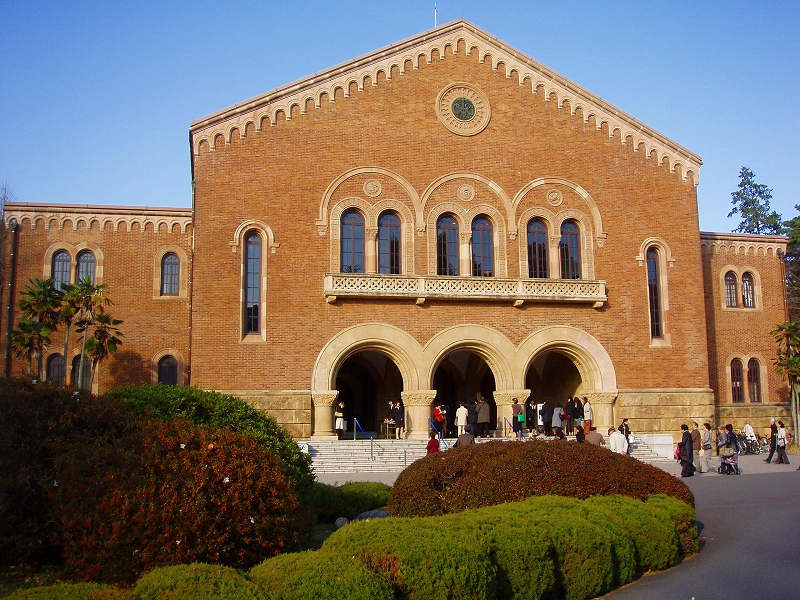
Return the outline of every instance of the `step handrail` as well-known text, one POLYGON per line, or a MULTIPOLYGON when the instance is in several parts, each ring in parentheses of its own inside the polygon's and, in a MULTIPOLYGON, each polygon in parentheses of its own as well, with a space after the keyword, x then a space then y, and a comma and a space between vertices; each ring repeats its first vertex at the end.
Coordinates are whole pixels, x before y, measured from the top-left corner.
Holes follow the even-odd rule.
POLYGON ((438 435, 440 440, 445 444, 446 449, 450 450, 450 446, 444 438, 442 434, 429 417, 428 421, 431 426, 438 435))

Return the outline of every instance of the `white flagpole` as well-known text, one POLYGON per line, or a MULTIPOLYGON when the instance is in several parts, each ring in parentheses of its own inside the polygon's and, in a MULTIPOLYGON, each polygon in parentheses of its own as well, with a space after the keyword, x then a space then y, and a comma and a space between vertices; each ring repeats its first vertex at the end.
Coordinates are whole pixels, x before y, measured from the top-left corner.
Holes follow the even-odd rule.
POLYGON ((435 3, 434 8, 434 28, 438 27, 437 26, 437 8, 435 3))

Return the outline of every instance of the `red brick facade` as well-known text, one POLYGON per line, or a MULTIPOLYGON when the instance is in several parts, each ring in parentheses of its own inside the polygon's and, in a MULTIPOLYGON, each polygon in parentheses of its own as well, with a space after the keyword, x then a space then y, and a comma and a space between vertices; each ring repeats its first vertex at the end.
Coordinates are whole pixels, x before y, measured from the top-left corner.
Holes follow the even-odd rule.
MULTIPOLYGON (((424 435, 431 403, 445 396, 438 379, 446 361, 457 400, 484 388, 462 363, 472 355, 478 370, 490 371, 498 423, 510 409, 511 397, 544 397, 543 389, 590 396, 600 425, 628 416, 640 431, 675 431, 685 419, 714 420, 716 401, 728 420, 784 411, 785 386, 773 372, 770 330, 785 319, 779 250, 785 250, 785 239, 700 234, 695 190, 700 158, 465 22, 457 22, 193 123, 194 212, 141 209, 118 225, 101 207, 71 208, 85 220, 58 217, 56 206, 8 205, 6 218, 20 222, 17 291, 29 277, 49 276, 51 250, 61 244, 87 244, 103 254, 102 282, 107 284, 126 335, 124 349, 100 368, 100 391, 125 381, 150 382, 158 358, 168 351, 179 354, 182 380, 202 388, 233 391, 274 414, 300 437, 332 435, 332 404, 344 382, 344 366, 350 359, 374 380, 359 393, 373 404, 403 394, 413 435, 424 435), (735 357, 760 360, 762 408, 731 412, 730 361, 735 357), (364 274, 341 277, 342 216, 350 209, 364 220, 364 274), (390 211, 401 221, 399 276, 377 275, 378 217, 390 211), (261 237, 258 331, 245 334, 246 238, 253 232, 261 237), (437 276, 437 218, 449 214, 458 224, 461 276, 437 276), (530 287, 526 227, 536 217, 548 226, 549 278, 530 287), (757 307, 728 310, 722 307, 724 268, 757 276, 757 307), (186 296, 163 298, 158 295, 158 259, 167 246, 182 249, 186 296), (470 251, 477 244, 470 224, 481 215, 492 224, 493 277, 472 277, 470 251), (563 222, 578 226, 580 279, 560 279, 559 241, 563 222), (656 258, 661 330, 653 336, 648 291, 648 249, 656 258), (453 117, 451 97, 469 99, 473 112, 453 117), (575 366, 554 367, 553 354, 575 366)), ((381 409, 370 409, 370 419, 382 416, 381 409)))

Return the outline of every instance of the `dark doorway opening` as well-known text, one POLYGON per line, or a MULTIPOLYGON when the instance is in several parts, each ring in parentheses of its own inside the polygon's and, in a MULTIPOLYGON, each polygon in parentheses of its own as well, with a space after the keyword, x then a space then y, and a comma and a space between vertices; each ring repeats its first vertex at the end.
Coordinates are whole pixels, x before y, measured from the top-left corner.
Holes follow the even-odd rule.
POLYGON ((453 436, 456 430, 454 422, 456 410, 462 402, 469 404, 474 402, 479 395, 483 395, 490 408, 490 429, 494 431, 497 427, 497 409, 493 394, 496 388, 494 376, 488 364, 478 355, 469 351, 455 351, 444 358, 437 368, 434 375, 433 388, 437 393, 433 404, 438 405, 444 404, 447 408, 447 434, 453 436))
MULTIPOLYGON (((388 401, 400 401, 403 388, 402 375, 392 359, 378 351, 360 351, 348 357, 339 369, 336 379, 336 389, 339 393, 337 401, 342 401, 346 404, 344 412, 347 429, 347 438, 352 439, 355 418, 364 430, 374 437, 380 430, 379 423, 389 416, 388 401)), ((356 426, 357 437, 361 437, 361 432, 356 426)))

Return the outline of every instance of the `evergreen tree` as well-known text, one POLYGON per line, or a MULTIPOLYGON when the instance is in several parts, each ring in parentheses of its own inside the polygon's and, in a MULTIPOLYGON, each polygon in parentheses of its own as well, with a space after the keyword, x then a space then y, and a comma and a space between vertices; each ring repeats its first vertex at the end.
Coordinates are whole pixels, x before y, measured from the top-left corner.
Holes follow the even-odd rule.
POLYGON ((800 321, 800 205, 794 205, 799 214, 792 219, 785 222, 785 232, 788 236, 789 240, 785 259, 786 271, 786 288, 788 299, 789 319, 793 321, 800 321))
POLYGON ((781 215, 774 211, 770 211, 770 200, 772 196, 772 190, 765 185, 756 183, 754 173, 748 168, 743 166, 739 174, 740 180, 737 191, 731 193, 733 208, 726 216, 731 217, 736 214, 740 215, 742 219, 734 231, 739 233, 762 234, 782 234, 784 230, 781 215))

